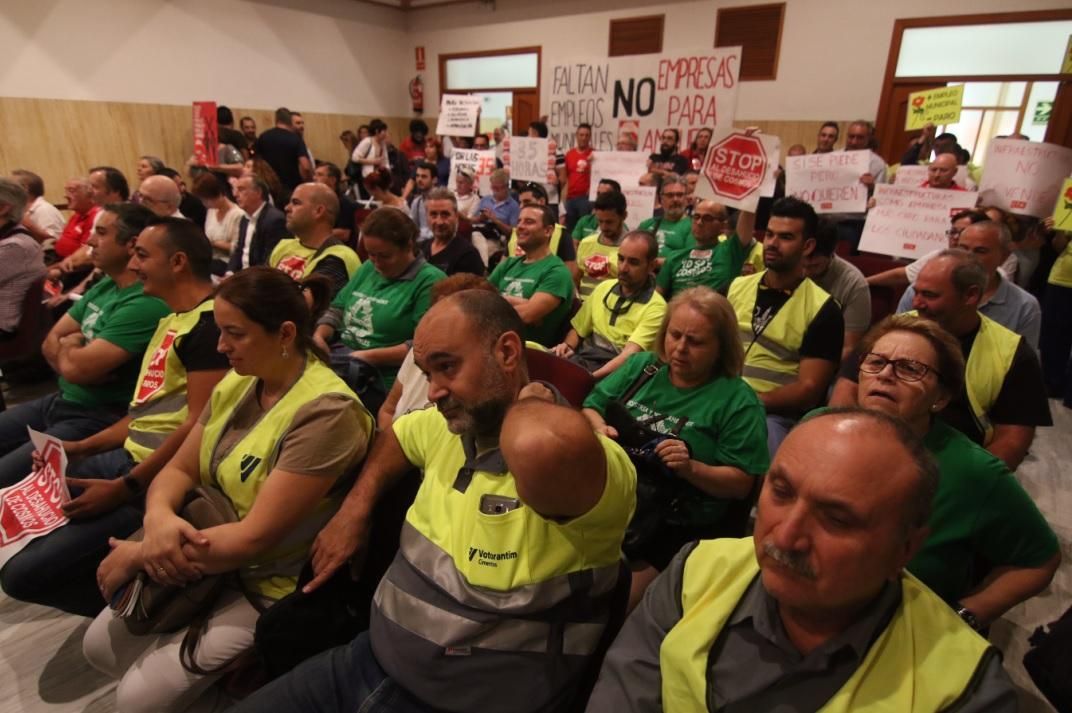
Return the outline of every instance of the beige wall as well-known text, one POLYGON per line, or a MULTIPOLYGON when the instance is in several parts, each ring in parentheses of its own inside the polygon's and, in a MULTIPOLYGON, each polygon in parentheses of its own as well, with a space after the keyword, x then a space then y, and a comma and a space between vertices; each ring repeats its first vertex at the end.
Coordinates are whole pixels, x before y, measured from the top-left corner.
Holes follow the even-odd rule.
MULTIPOLYGON (((134 190, 136 181, 135 167, 139 156, 149 154, 160 156, 168 165, 184 172, 184 164, 192 152, 191 107, 163 104, 0 98, 0 153, 0 174, 18 168, 27 168, 41 175, 46 184, 46 196, 53 202, 63 202, 63 185, 67 178, 85 173, 89 166, 111 164, 125 173, 134 190)), ((307 142, 317 159, 343 164, 347 156, 337 137, 345 128, 355 130, 359 124, 367 123, 371 117, 364 115, 305 112, 307 142)), ((236 118, 248 114, 256 120, 260 131, 272 125, 272 111, 233 107, 236 118)), ((392 135, 403 136, 409 119, 387 117, 392 135)))

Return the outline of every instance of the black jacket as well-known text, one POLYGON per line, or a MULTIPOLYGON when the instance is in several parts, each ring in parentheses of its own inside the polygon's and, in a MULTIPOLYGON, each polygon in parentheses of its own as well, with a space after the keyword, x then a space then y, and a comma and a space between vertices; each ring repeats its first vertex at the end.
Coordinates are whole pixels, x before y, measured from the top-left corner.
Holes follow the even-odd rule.
POLYGON ((245 251, 245 246, 249 223, 249 218, 244 216, 241 220, 238 239, 232 252, 227 268, 229 272, 237 272, 246 267, 267 264, 268 258, 278 242, 288 234, 285 215, 282 211, 266 202, 258 217, 252 243, 249 252, 248 264, 242 264, 242 256, 245 251))

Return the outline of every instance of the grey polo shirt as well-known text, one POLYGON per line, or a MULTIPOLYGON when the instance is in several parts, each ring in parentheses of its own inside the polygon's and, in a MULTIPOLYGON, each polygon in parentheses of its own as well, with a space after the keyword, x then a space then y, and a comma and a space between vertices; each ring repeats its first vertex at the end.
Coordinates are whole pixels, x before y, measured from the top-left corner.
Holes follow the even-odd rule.
MULTIPOLYGON (((902 602, 899 584, 889 584, 848 630, 804 656, 788 640, 774 601, 757 576, 747 589, 712 647, 707 670, 707 711, 731 713, 758 711, 769 713, 803 713, 817 711, 848 681, 902 602)), ((641 604, 632 613, 608 653, 586 713, 662 713, 659 649, 666 635, 681 618, 681 587, 684 564, 694 545, 685 547, 648 589, 641 604)), ((975 676, 976 687, 957 710, 961 713, 1004 713, 1018 710, 1015 691, 997 656, 991 656, 975 676)))

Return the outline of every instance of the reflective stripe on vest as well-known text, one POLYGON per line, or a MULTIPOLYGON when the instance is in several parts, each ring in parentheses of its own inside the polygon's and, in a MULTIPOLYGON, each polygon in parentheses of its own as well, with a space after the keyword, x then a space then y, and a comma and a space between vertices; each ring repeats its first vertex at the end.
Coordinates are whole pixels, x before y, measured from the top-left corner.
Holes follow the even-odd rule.
MULTIPOLYGON (((1000 393, 1012 364, 1022 336, 979 312, 981 322, 965 364, 965 388, 973 415, 984 436, 984 445, 989 444, 993 436, 993 425, 988 415, 1000 393)), ((914 309, 906 314, 919 316, 914 309)))
MULTIPOLYGON (((290 430, 297 411, 306 404, 325 395, 336 394, 361 404, 359 398, 322 362, 310 357, 301 376, 257 422, 255 426, 225 451, 218 450, 221 438, 228 430, 233 418, 245 400, 256 397, 257 378, 230 372, 217 384, 211 396, 211 412, 203 431, 199 456, 199 466, 202 482, 219 488, 231 501, 239 518, 244 518, 252 508, 256 497, 275 465, 281 445, 290 430)), ((317 534, 336 509, 341 493, 323 497, 311 514, 289 530, 281 542, 242 567, 240 573, 247 588, 271 599, 278 599, 294 590, 300 569, 317 534)), ((371 415, 363 409, 364 433, 344 434, 349 438, 371 438, 373 423, 371 415)))
POLYGON ((348 277, 352 277, 361 264, 360 258, 351 248, 341 243, 329 245, 317 254, 317 249, 305 247, 297 238, 283 239, 277 244, 269 258, 269 265, 286 273, 296 280, 309 276, 320 262, 328 256, 338 257, 344 263, 348 277))
POLYGON ((140 373, 128 414, 131 418, 124 447, 138 464, 143 461, 187 419, 187 373, 175 349, 200 320, 203 314, 213 310, 213 300, 209 299, 187 312, 173 313, 161 319, 144 355, 140 373))
MULTIPOLYGON (((900 713, 932 713, 949 709, 968 691, 974 675, 991 651, 988 642, 965 625, 944 602, 907 572, 901 577, 902 601, 888 625, 871 646, 863 660, 843 687, 820 709, 824 713, 847 713, 851 711, 896 711, 900 713)), ((724 625, 759 572, 752 538, 702 541, 686 560, 681 587, 682 616, 662 641, 660 652, 663 712, 668 713, 708 713, 709 655, 724 625)))
MULTIPOLYGON (((549 253, 553 255, 558 255, 558 249, 563 233, 563 224, 556 223, 553 230, 549 246, 549 253)), ((521 256, 525 254, 517 245, 517 233, 516 228, 512 232, 508 245, 506 257, 521 256)))
POLYGON ((759 287, 765 271, 754 275, 736 278, 730 285, 728 297, 737 317, 739 330, 745 351, 745 363, 741 376, 756 392, 763 393, 795 381, 799 372, 800 350, 806 330, 831 295, 809 279, 804 279, 757 338, 752 327, 752 323, 759 287))

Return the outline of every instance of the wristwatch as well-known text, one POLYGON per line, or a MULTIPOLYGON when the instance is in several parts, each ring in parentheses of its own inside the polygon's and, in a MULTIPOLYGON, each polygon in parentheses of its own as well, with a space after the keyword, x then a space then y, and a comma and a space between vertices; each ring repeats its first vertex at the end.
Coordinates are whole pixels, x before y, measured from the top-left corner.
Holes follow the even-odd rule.
POLYGON ((978 632, 982 631, 982 626, 977 617, 972 611, 962 605, 959 605, 956 611, 957 615, 974 630, 978 632))
POLYGON ((135 497, 142 495, 142 487, 139 481, 128 473, 122 476, 121 480, 124 485, 132 496, 135 497))

